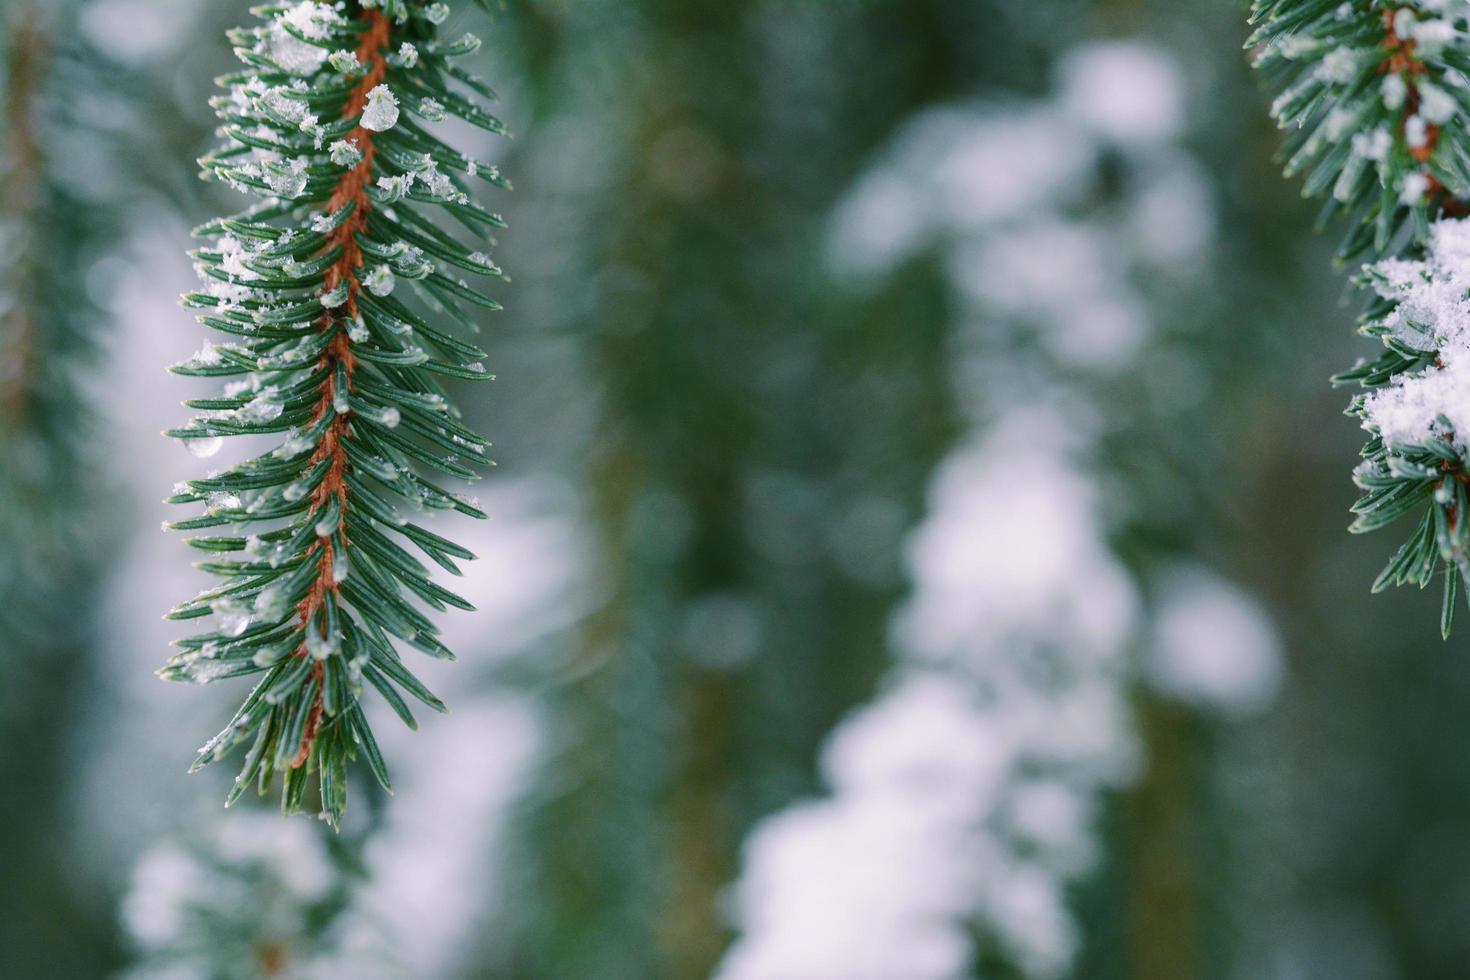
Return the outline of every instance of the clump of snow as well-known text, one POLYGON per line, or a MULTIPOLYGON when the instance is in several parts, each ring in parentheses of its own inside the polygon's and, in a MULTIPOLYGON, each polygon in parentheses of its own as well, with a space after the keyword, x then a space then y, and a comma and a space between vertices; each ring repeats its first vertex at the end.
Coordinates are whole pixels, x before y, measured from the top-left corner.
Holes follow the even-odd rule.
POLYGON ((1082 47, 1064 62, 1062 95, 1050 103, 1004 109, 955 107, 927 111, 905 126, 874 167, 862 175, 834 212, 830 250, 834 271, 860 288, 932 248, 942 254, 950 279, 979 322, 1004 330, 1001 321, 1029 326, 1048 355, 1070 366, 1092 372, 1114 371, 1132 363, 1154 332, 1140 274, 1159 269, 1193 272, 1213 236, 1215 221, 1208 183, 1197 164, 1169 141, 1182 129, 1183 108, 1177 72, 1167 55, 1138 44, 1099 44, 1082 47), (1091 207, 1106 159, 1121 152, 1126 164, 1120 206, 1103 210, 1091 207))
POLYGON ((1465 435, 1470 422, 1470 349, 1455 347, 1441 351, 1438 362, 1420 373, 1400 376, 1392 384, 1369 393, 1364 402, 1364 425, 1371 431, 1379 433, 1390 447, 1402 448, 1434 438, 1450 438, 1463 453, 1470 445, 1465 435))
POLYGON ((394 65, 405 68, 414 68, 418 61, 419 52, 413 44, 405 41, 400 46, 397 52, 389 56, 389 61, 394 65))
POLYGON ((1419 83, 1418 90, 1420 101, 1419 112, 1427 121, 1436 125, 1442 125, 1450 121, 1458 111, 1458 103, 1450 93, 1428 81, 1419 83))
MULTIPOLYGON (((1447 45, 1463 37, 1463 33, 1448 19, 1430 19, 1417 22, 1412 27, 1410 33, 1404 36, 1411 37, 1415 43, 1417 53, 1424 57, 1434 57, 1440 54, 1447 45)), ((1444 2, 1437 4, 1441 11, 1450 12, 1451 3, 1444 2)), ((1425 4, 1432 8, 1436 4, 1425 4)))
POLYGON ((362 127, 370 131, 381 132, 391 128, 398 122, 399 112, 397 99, 386 84, 381 84, 371 89, 361 120, 362 127))
POLYGON ((1151 686, 1168 697, 1236 719, 1254 716, 1270 705, 1281 687, 1284 671, 1280 641, 1268 614, 1252 596, 1206 569, 1193 565, 1170 570, 1160 581, 1145 671, 1151 686))
POLYGON ((377 265, 363 278, 363 285, 373 294, 380 297, 389 295, 394 291, 396 280, 394 273, 387 265, 377 265))
POLYGON ((335 71, 347 76, 355 76, 361 74, 363 66, 354 53, 343 48, 329 53, 328 62, 335 71))
POLYGON ((270 421, 276 419, 282 414, 284 407, 278 391, 272 387, 261 391, 238 409, 237 416, 244 421, 270 421))
POLYGON ((1181 74, 1175 61, 1156 47, 1141 42, 1113 41, 1089 44, 1072 51, 1060 62, 1061 102, 1067 112, 1109 140, 1121 143, 1162 143, 1176 138, 1183 127, 1184 115, 1181 74))
POLYGON ((1087 186, 1087 172, 1094 158, 1092 141, 1085 132, 1052 111, 1004 113, 950 108, 929 111, 905 126, 883 162, 861 177, 836 211, 832 239, 832 262, 839 272, 858 280, 882 273, 905 261, 937 235, 967 234, 1045 205, 1058 190, 1087 186), (1015 147, 1030 147, 1025 167, 1017 166, 1015 147))
POLYGON ((182 938, 188 925, 187 906, 200 895, 207 895, 212 884, 209 872, 201 863, 180 848, 172 845, 161 845, 146 853, 134 868, 131 887, 121 905, 121 917, 125 929, 139 943, 150 946, 164 945, 182 938))
POLYGON ((278 162, 270 161, 262 164, 262 177, 274 194, 290 200, 298 197, 303 193, 309 177, 306 172, 309 162, 305 157, 298 157, 291 160, 278 162))
POLYGON ((975 646, 977 636, 1016 640, 1042 635, 1069 649, 1099 654, 1116 649, 1132 626, 1136 600, 1130 581, 1099 535, 1095 483, 1055 448, 1062 440, 1063 421, 1041 412, 1019 412, 987 439, 961 448, 943 462, 930 488, 930 515, 911 537, 906 553, 916 581, 915 594, 895 622, 895 635, 905 649, 930 662, 964 664, 978 652, 989 657, 989 649, 975 646))
POLYGON ((402 199, 411 190, 416 176, 411 172, 405 174, 392 176, 384 175, 380 176, 376 182, 376 186, 384 192, 385 203, 392 203, 402 199))
POLYGON ((218 619, 219 632, 226 636, 239 636, 249 627, 252 621, 253 611, 249 606, 238 600, 226 597, 214 601, 211 605, 211 610, 218 619))
POLYGON ((168 963, 186 976, 204 976, 217 964, 220 953, 210 942, 225 927, 243 944, 310 947, 311 918, 320 914, 320 906, 351 874, 336 867, 314 824, 298 820, 282 820, 269 812, 245 811, 215 823, 207 833, 195 833, 183 844, 165 843, 145 852, 137 863, 121 907, 121 921, 145 962, 168 963))
POLYGON ((306 38, 313 40, 324 40, 331 36, 333 29, 342 25, 343 20, 340 14, 327 4, 304 0, 297 3, 280 16, 277 23, 288 25, 306 38))
POLYGON ((342 306, 347 302, 349 295, 349 287, 346 281, 342 281, 332 288, 321 293, 320 300, 323 306, 328 309, 334 309, 342 306))
POLYGON ((355 140, 336 140, 329 147, 329 155, 332 163, 337 166, 350 167, 356 166, 363 159, 363 153, 355 140))
POLYGON ((1437 438, 1451 438, 1462 452, 1470 446, 1465 433, 1470 430, 1470 263, 1470 219, 1444 219, 1434 223, 1423 259, 1390 259, 1365 268, 1366 280, 1379 295, 1396 303, 1392 311, 1379 323, 1395 338, 1419 350, 1436 352, 1435 362, 1421 372, 1399 374, 1389 385, 1369 391, 1364 400, 1364 427, 1380 434, 1389 446, 1404 446, 1437 438))
POLYGON ((287 24, 303 37, 313 40, 324 40, 331 36, 332 29, 342 23, 341 15, 324 3, 301 2, 291 7, 276 20, 269 33, 269 56, 282 68, 293 74, 306 76, 319 69, 329 56, 327 49, 300 39, 286 29, 287 24))
POLYGON ((1381 162, 1387 159, 1388 155, 1392 148, 1393 139, 1386 127, 1379 127, 1368 133, 1354 133, 1351 140, 1351 144, 1354 154, 1361 158, 1375 162, 1381 162))
POLYGON ((1316 70, 1316 75, 1324 81, 1340 84, 1346 84, 1353 81, 1361 66, 1359 55, 1355 50, 1347 47, 1340 47, 1328 53, 1322 60, 1316 70))
POLYGON ((1385 108, 1396 111, 1402 107, 1407 99, 1408 89, 1407 83, 1401 74, 1395 73, 1386 76, 1381 84, 1381 95, 1385 108))

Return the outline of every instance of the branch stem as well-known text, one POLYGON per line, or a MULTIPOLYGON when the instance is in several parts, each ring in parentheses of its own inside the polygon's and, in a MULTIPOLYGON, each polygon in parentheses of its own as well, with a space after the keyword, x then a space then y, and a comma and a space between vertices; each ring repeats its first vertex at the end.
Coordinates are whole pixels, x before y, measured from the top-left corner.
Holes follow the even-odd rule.
MULTIPOLYGON (((353 213, 330 234, 319 255, 341 247, 341 255, 326 272, 324 288, 327 293, 346 283, 347 295, 343 308, 324 313, 320 321, 321 331, 336 331, 317 365, 326 372, 312 419, 313 426, 330 412, 335 413, 309 461, 308 469, 329 458, 329 467, 320 485, 313 492, 308 521, 314 521, 335 497, 339 516, 348 513, 348 491, 345 480, 348 461, 343 441, 350 433, 349 416, 334 409, 339 396, 349 393, 356 363, 348 332, 341 324, 357 316, 362 254, 356 235, 365 229, 371 202, 368 193, 375 154, 372 132, 359 124, 347 138, 361 150, 361 160, 343 176, 328 203, 329 214, 352 205, 353 213), (349 391, 338 393, 339 372, 349 391)), ((355 53, 367 70, 348 98, 343 110, 346 117, 362 115, 371 90, 381 83, 387 72, 386 51, 390 42, 390 21, 376 8, 362 14, 367 25, 355 53)), ((309 630, 325 605, 327 595, 339 589, 334 573, 337 560, 332 537, 322 536, 314 546, 318 553, 316 581, 297 607, 303 631, 309 630)), ((297 769, 308 761, 319 730, 323 709, 323 686, 319 682, 299 751, 290 765, 297 769)), ((294 656, 304 658, 310 655, 305 636, 294 656)), ((312 667, 312 679, 321 682, 324 667, 319 662, 312 667)), ((346 533, 339 530, 341 541, 346 545, 346 533)), ((328 627, 322 616, 323 639, 328 627)))

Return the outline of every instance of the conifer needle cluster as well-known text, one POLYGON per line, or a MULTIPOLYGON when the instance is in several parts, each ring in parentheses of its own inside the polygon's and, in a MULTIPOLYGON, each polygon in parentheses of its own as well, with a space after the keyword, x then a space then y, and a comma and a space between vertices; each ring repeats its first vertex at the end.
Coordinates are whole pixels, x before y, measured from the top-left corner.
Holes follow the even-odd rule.
POLYGON ((1443 582, 1441 629, 1447 638, 1470 565, 1470 260, 1470 127, 1470 6, 1459 0, 1256 0, 1251 19, 1258 27, 1249 41, 1258 67, 1278 92, 1271 114, 1290 133, 1284 153, 1288 175, 1302 174, 1307 196, 1327 195, 1321 219, 1344 218, 1347 228, 1340 256, 1367 261, 1358 280, 1370 293, 1358 330, 1382 343, 1382 351, 1333 378, 1334 383, 1360 388, 1348 409, 1370 435, 1353 478, 1363 493, 1354 506, 1353 532, 1371 531, 1413 514, 1416 527, 1373 585, 1375 591, 1395 584, 1443 582))
POLYGON ((336 826, 345 808, 348 761, 360 756, 386 789, 388 771, 364 712, 361 695, 370 686, 412 727, 410 700, 445 709, 400 657, 396 643, 451 660, 428 613, 471 605, 432 579, 430 565, 456 575, 473 554, 422 525, 420 514, 439 510, 484 518, 476 503, 439 483, 477 479, 476 466, 489 465, 485 441, 462 422, 445 383, 487 381, 483 350, 463 338, 476 330, 473 312, 500 308, 474 281, 503 276, 484 250, 503 221, 471 197, 474 185, 507 186, 497 173, 434 136, 434 126, 451 117, 498 135, 503 126, 485 107, 495 93, 460 63, 480 47, 475 36, 441 37, 449 6, 405 0, 357 0, 332 4, 304 2, 255 8, 258 23, 229 35, 244 69, 219 80, 226 93, 213 100, 224 143, 202 161, 203 176, 259 198, 243 212, 208 223, 196 232, 207 243, 193 254, 204 286, 183 299, 217 338, 173 371, 224 383, 217 395, 185 403, 199 414, 169 434, 207 458, 231 437, 248 437, 243 461, 177 485, 170 501, 199 511, 168 526, 199 534, 187 542, 207 555, 199 567, 221 579, 217 586, 174 608, 171 619, 211 619, 207 632, 182 640, 161 676, 199 683, 251 675, 255 685, 229 724, 201 748, 195 769, 248 745, 230 803, 253 784, 264 793, 280 773, 286 813, 300 809, 316 772, 322 817, 336 826))

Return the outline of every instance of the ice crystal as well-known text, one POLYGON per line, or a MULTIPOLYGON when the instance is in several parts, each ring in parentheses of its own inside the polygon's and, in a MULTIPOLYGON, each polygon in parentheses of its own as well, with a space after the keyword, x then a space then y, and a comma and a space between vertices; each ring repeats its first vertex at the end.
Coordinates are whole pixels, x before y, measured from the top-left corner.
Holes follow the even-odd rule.
POLYGON ((361 124, 365 129, 376 132, 388 130, 397 123, 399 116, 398 101, 387 85, 381 84, 372 89, 369 93, 366 107, 361 118, 361 124))

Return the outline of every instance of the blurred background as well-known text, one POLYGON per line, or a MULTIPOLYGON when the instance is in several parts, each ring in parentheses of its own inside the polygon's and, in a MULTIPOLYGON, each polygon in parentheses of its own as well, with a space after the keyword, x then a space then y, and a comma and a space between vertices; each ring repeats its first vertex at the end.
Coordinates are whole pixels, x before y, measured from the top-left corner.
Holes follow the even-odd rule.
POLYGON ((423 980, 1061 980, 1369 980, 1461 978, 1470 959, 1470 659, 1437 637, 1437 594, 1367 595, 1390 543, 1345 534, 1359 434, 1325 379, 1366 351, 1350 330, 1356 304, 1296 188, 1278 176, 1266 102, 1246 64, 1244 10, 1218 0, 510 0, 493 21, 459 3, 448 30, 477 32, 513 141, 456 135, 514 181, 497 259, 513 277, 481 336, 499 380, 465 406, 500 464, 476 489, 493 521, 448 530, 480 554, 464 586, 481 611, 446 623, 459 664, 418 664, 452 712, 406 732, 373 703, 398 792, 389 799, 360 779, 343 833, 260 806, 220 810, 230 771, 183 772, 243 693, 237 684, 185 689, 153 677, 179 631, 160 614, 201 584, 160 500, 200 464, 158 432, 183 420, 192 382, 163 373, 205 336, 175 300, 192 283, 189 228, 245 201, 194 176, 215 125, 205 100, 233 61, 223 30, 248 18, 246 4, 179 0, 5 0, 0 28, 0 978, 414 977, 423 980))

